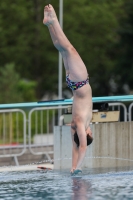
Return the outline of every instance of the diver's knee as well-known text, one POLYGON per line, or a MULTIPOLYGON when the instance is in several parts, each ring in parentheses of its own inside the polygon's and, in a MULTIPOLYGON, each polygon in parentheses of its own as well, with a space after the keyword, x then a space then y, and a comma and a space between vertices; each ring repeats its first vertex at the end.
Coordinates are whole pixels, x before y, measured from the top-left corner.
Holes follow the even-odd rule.
POLYGON ((67 50, 70 54, 77 54, 77 52, 75 48, 71 45, 68 45, 67 50))

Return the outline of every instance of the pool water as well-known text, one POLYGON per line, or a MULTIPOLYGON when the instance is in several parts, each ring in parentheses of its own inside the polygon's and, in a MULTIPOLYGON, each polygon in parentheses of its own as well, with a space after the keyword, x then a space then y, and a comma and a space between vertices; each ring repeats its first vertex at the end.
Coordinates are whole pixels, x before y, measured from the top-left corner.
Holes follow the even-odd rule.
POLYGON ((133 199, 133 170, 130 168, 123 171, 123 169, 100 169, 90 170, 88 169, 83 171, 82 175, 71 177, 68 170, 64 171, 49 171, 46 173, 42 170, 24 172, 0 172, 0 199, 7 200, 30 200, 34 199, 39 200, 45 199, 46 200, 57 200, 61 199, 70 200, 113 200, 124 200, 133 199))

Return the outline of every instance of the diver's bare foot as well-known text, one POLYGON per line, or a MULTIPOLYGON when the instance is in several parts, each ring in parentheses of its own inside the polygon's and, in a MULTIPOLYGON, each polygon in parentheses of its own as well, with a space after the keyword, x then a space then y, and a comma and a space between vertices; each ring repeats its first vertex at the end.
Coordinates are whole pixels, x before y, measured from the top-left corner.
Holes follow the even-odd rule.
POLYGON ((50 5, 45 6, 44 11, 44 15, 43 24, 47 25, 48 27, 50 24, 54 24, 53 23, 57 18, 55 11, 52 5, 48 4, 50 5))

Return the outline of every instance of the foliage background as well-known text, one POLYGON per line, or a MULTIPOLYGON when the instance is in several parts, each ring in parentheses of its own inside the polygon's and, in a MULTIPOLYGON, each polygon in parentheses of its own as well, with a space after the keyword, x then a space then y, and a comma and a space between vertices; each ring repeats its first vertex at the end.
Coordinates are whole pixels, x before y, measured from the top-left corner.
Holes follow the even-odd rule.
MULTIPOLYGON (((106 0, 72 0, 71 1, 64 0, 64 4, 63 29, 68 38, 80 54, 87 67, 89 73, 93 96, 101 96, 131 94, 133 89, 133 14, 133 4, 132 0, 114 0, 110 1, 106 0)), ((48 94, 51 99, 56 97, 52 94, 58 95, 58 53, 52 43, 48 30, 42 23, 44 6, 49 3, 53 4, 58 16, 59 6, 59 1, 55 0, 13 0, 1 0, 0 5, 0 95, 0 103, 35 101, 41 99, 48 94)), ((72 94, 70 92, 65 83, 65 73, 63 70, 63 94, 65 98, 70 98, 72 94)))

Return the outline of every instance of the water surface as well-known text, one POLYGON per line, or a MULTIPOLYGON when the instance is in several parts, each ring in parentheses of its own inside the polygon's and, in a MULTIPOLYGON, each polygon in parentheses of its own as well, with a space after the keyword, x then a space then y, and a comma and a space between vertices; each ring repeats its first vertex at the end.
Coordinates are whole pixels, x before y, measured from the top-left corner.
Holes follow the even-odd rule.
POLYGON ((0 172, 0 199, 7 200, 15 200, 13 199, 22 200, 29 200, 33 199, 40 200, 44 199, 49 200, 57 200, 61 199, 70 200, 113 200, 124 200, 133 199, 133 171, 130 167, 130 169, 106 169, 84 170, 82 175, 73 177, 70 174, 68 170, 64 171, 50 171, 46 173, 42 170, 33 171, 13 172, 0 172))

